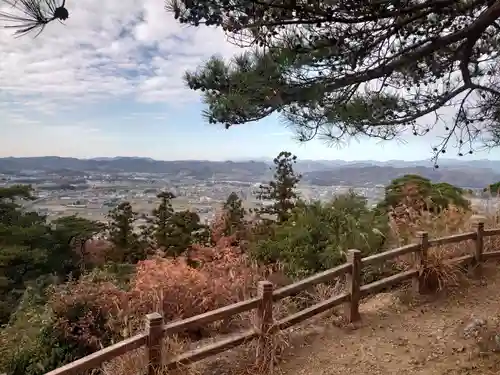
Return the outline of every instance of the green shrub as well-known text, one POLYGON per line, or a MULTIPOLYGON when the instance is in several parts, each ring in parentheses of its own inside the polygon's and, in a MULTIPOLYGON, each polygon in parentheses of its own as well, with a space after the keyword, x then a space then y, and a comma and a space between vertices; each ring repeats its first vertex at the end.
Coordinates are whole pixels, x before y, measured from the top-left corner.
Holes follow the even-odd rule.
POLYGON ((40 330, 34 341, 26 342, 21 345, 14 347, 3 360, 2 371, 9 375, 42 375, 62 365, 78 359, 78 356, 74 354, 77 350, 72 343, 65 343, 58 340, 54 335, 48 321, 46 325, 40 330))
POLYGON ((269 236, 256 241, 250 248, 251 255, 258 261, 266 263, 280 263, 287 274, 293 277, 303 277, 338 265, 345 262, 347 249, 356 249, 361 250, 364 256, 377 252, 382 248, 388 228, 387 218, 379 215, 374 211, 367 207, 367 202, 365 198, 352 192, 337 197, 326 205, 319 202, 307 203, 301 202, 292 212, 290 219, 282 224, 274 224, 269 236))
POLYGON ((409 200, 413 203, 419 203, 419 209, 425 210, 438 213, 452 206, 466 210, 470 209, 470 203, 464 196, 465 190, 444 182, 434 183, 428 179, 418 175, 405 175, 395 179, 385 188, 385 195, 384 200, 380 202, 379 207, 388 211, 402 205, 408 205, 409 200))

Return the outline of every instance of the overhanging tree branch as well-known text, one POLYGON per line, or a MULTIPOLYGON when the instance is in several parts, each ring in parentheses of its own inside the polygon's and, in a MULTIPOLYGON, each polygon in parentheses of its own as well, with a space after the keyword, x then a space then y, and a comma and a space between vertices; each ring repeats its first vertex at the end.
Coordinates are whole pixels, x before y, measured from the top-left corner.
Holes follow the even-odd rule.
POLYGON ((360 135, 390 140, 408 131, 416 135, 429 134, 429 129, 442 122, 441 108, 455 108, 468 116, 454 116, 458 126, 443 126, 444 139, 459 138, 459 145, 480 139, 475 129, 500 135, 500 112, 489 107, 499 102, 498 51, 500 40, 497 21, 500 17, 500 0, 438 1, 417 1, 413 0, 328 2, 316 0, 175 0, 169 7, 181 23, 222 27, 233 40, 247 46, 260 46, 228 62, 215 58, 196 71, 187 73, 186 80, 192 89, 203 91, 208 107, 205 114, 210 123, 222 123, 227 127, 261 119, 275 112, 281 113, 304 141, 318 136, 330 140, 339 140, 360 135), (431 114, 438 120, 430 125, 425 121, 431 114))

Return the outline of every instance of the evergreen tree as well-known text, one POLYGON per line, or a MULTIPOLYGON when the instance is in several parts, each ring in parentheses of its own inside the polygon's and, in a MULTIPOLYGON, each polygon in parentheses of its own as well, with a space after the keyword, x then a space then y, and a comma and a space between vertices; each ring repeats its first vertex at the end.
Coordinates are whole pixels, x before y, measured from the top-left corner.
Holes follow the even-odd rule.
POLYGON ((63 281, 71 275, 78 278, 81 268, 81 258, 71 239, 78 236, 87 236, 92 231, 97 230, 98 224, 84 219, 73 216, 56 219, 52 223, 48 223, 45 216, 25 210, 21 203, 35 199, 32 187, 24 185, 16 185, 0 189, 0 325, 7 322, 17 303, 24 293, 27 285, 49 275, 54 275, 56 280, 63 281))
POLYGON ((59 264, 67 263, 67 267, 72 267, 79 263, 81 274, 89 266, 93 266, 89 262, 89 255, 87 249, 87 244, 92 238, 106 229, 106 224, 73 215, 55 219, 52 223, 52 236, 56 243, 55 246, 64 247, 68 247, 70 251, 59 251, 57 255, 61 256, 65 253, 71 252, 72 257, 76 260, 68 259, 59 259, 59 264))
MULTIPOLYGON (((222 123, 227 127, 259 120, 275 113, 281 113, 290 125, 294 125, 303 141, 319 136, 336 142, 360 135, 388 140, 409 132, 417 136, 428 134, 433 125, 444 123, 438 134, 446 134, 434 148, 435 156, 445 152, 450 141, 456 140, 459 155, 472 152, 475 141, 483 141, 497 147, 500 143, 500 112, 498 108, 500 97, 498 68, 497 35, 500 3, 492 0, 463 1, 449 0, 409 0, 371 1, 357 0, 332 2, 319 0, 280 0, 269 2, 253 0, 167 0, 167 8, 180 23, 198 26, 220 27, 235 44, 247 50, 227 63, 218 56, 208 60, 202 68, 186 74, 186 80, 190 88, 203 91, 208 108, 205 114, 210 123, 222 123), (453 123, 416 121, 430 114, 437 115, 443 107, 456 107, 453 123), (403 94, 394 87, 406 90, 403 94)), ((66 20, 70 14, 63 1, 47 6, 47 1, 9 1, 13 7, 0 13, 0 21, 20 35, 40 32, 53 20, 66 20)))
POLYGON ((244 226, 244 219, 246 212, 243 206, 243 202, 234 191, 228 197, 223 207, 225 212, 225 222, 224 235, 228 236, 233 235, 239 232, 244 226))
POLYGON ((449 142, 456 142, 459 155, 473 152, 474 141, 486 141, 488 145, 500 145, 500 97, 498 67, 500 60, 497 50, 498 20, 500 16, 500 3, 496 1, 414 0, 369 1, 278 0, 274 1, 243 0, 169 0, 169 9, 181 23, 196 26, 220 27, 234 43, 246 50, 228 62, 216 56, 194 71, 187 73, 186 80, 190 88, 202 91, 208 106, 205 114, 209 122, 229 126, 252 122, 277 113, 281 114, 289 125, 294 126, 302 140, 306 141, 318 136, 337 143, 359 135, 389 140, 405 134, 426 135, 434 125, 443 126, 434 133, 446 135, 434 143, 435 156, 445 152, 449 142), (453 121, 416 121, 428 115, 438 116, 443 107, 456 109, 453 121))
POLYGON ((143 214, 140 218, 145 221, 138 226, 138 236, 139 242, 143 244, 144 246, 149 248, 153 247, 157 244, 154 239, 154 228, 152 224, 153 220, 149 215, 143 214))
POLYGON ((199 216, 195 213, 187 210, 185 211, 175 212, 172 205, 172 199, 175 199, 175 195, 170 192, 160 192, 157 196, 160 200, 159 206, 152 211, 152 216, 147 219, 149 226, 143 230, 144 236, 150 235, 154 244, 162 249, 167 256, 177 257, 185 252, 195 243, 204 243, 208 240, 207 227, 201 224, 199 216))
POLYGON ((0 188, 0 224, 6 226, 11 226, 27 224, 31 224, 35 222, 42 223, 46 222, 44 217, 35 213, 27 212, 21 210, 20 202, 34 200, 33 189, 30 185, 14 185, 12 186, 0 188))
POLYGON ((118 262, 135 263, 146 258, 146 251, 139 240, 139 236, 134 227, 135 223, 138 218, 138 214, 133 209, 130 202, 126 201, 121 203, 109 212, 108 216, 109 222, 109 239, 114 246, 114 260, 118 262))
POLYGON ((301 278, 336 266, 345 262, 346 249, 357 249, 362 251, 364 255, 369 255, 381 250, 386 235, 388 231, 388 221, 386 215, 379 215, 376 211, 369 209, 367 199, 352 192, 336 196, 331 202, 299 202, 292 211, 290 220, 284 223, 277 223, 271 224, 270 236, 260 236, 250 244, 249 255, 261 263, 266 263, 270 265, 279 264, 283 271, 294 277, 301 278))
POLYGON ((385 195, 383 200, 378 204, 378 208, 386 212, 397 207, 402 204, 420 203, 419 208, 423 210, 428 210, 432 212, 440 212, 448 207, 453 206, 463 209, 470 209, 470 202, 465 198, 463 189, 454 186, 443 182, 435 183, 424 177, 417 175, 405 175, 391 181, 389 185, 385 187, 385 195))
POLYGON ((296 190, 297 186, 300 181, 301 176, 295 173, 293 166, 296 162, 297 157, 286 151, 282 151, 274 160, 274 180, 270 181, 268 185, 261 185, 258 192, 257 197, 260 200, 273 202, 269 205, 267 205, 256 211, 260 214, 264 214, 276 216, 278 222, 284 222, 288 220, 291 211, 295 206, 298 199, 298 195, 296 190))
POLYGON ((207 227, 200 222, 200 218, 198 214, 188 210, 176 212, 170 217, 168 228, 169 240, 166 249, 167 255, 175 257, 185 252, 195 243, 205 244, 208 240, 208 236, 207 227))
POLYGON ((160 198, 160 203, 157 208, 154 209, 152 213, 153 217, 151 218, 152 228, 152 234, 154 238, 156 245, 165 248, 169 247, 170 241, 171 230, 170 229, 171 218, 174 213, 174 210, 172 206, 171 200, 175 198, 174 194, 170 192, 162 192, 157 195, 158 200, 160 198))
POLYGON ((494 183, 489 185, 483 189, 483 193, 488 193, 495 197, 496 197, 499 195, 500 189, 500 182, 496 182, 494 183))

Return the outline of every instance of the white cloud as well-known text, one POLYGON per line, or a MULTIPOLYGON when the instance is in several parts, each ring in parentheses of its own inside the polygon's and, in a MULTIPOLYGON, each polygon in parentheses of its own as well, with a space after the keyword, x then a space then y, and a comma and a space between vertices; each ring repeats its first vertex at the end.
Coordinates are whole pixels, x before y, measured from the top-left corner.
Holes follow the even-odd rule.
POLYGON ((196 99, 196 94, 185 87, 182 76, 186 69, 193 69, 212 54, 230 56, 236 52, 237 48, 227 43, 222 32, 217 29, 187 27, 179 24, 164 9, 164 0, 77 0, 66 2, 71 15, 64 26, 53 21, 35 40, 29 36, 14 38, 11 30, 0 29, 0 85, 3 95, 7 95, 9 99, 21 101, 24 106, 42 110, 46 113, 56 110, 60 102, 78 103, 100 100, 111 97, 132 96, 138 101, 151 102, 173 102, 196 99))
MULTIPOLYGON (((93 155, 110 156, 136 152, 131 149, 132 144, 123 145, 124 140, 110 138, 98 128, 99 124, 78 121, 68 124, 63 120, 72 116, 61 116, 61 112, 70 113, 87 104, 125 97, 144 103, 164 103, 172 105, 197 100, 197 94, 185 87, 182 77, 185 71, 194 69, 214 53, 228 58, 238 52, 238 48, 228 43, 221 30, 204 27, 196 28, 180 25, 164 8, 164 0, 67 0, 70 17, 63 25, 53 21, 35 40, 30 35, 15 39, 12 30, 0 28, 0 156, 13 155, 93 155)), ((144 117, 165 123, 169 118, 168 114, 136 112, 134 108, 129 111, 125 109, 116 120, 139 124, 144 117)), ((290 146, 290 132, 286 129, 269 133, 275 145, 278 138, 290 146)), ((311 153, 327 152, 316 143, 310 146, 311 153)), ((412 150, 430 150, 427 139, 412 150)), ((355 156, 360 152, 352 144, 348 147, 355 156)), ((158 144, 158 149, 166 153, 164 141, 158 144)), ((196 151, 183 148, 182 152, 192 154, 196 151)), ((200 146, 198 152, 205 153, 200 146)), ((239 140, 235 142, 240 150, 239 140)), ((106 121, 98 121, 101 125, 106 121)))
MULTIPOLYGON (((72 155, 99 154, 105 156, 125 153, 120 138, 112 139, 102 131, 103 120, 97 118, 97 124, 82 121, 82 108, 91 108, 94 103, 104 104, 121 98, 131 99, 137 103, 157 103, 176 105, 198 100, 198 94, 188 89, 182 79, 184 72, 195 68, 214 53, 227 57, 231 56, 239 50, 228 42, 219 29, 196 28, 180 25, 164 8, 164 0, 68 0, 66 5, 71 15, 64 25, 52 21, 35 40, 31 35, 15 38, 12 29, 0 29, 0 152, 0 156, 17 155, 72 155), (72 119, 68 125, 67 119, 72 119)), ((134 121, 147 115, 146 113, 128 113, 126 109, 118 115, 120 119, 134 121)), ((152 114, 157 121, 164 121, 166 117, 159 114, 152 114)), ((0 0, 0 9, 6 5, 0 0)))

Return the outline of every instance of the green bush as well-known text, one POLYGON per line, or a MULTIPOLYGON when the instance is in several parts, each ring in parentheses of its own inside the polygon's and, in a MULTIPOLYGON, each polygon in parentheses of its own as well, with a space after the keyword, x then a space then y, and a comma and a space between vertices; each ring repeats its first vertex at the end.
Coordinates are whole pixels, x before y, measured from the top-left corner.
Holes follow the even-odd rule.
POLYGON ((58 340, 52 335, 52 331, 48 322, 40 331, 34 340, 15 347, 7 355, 3 360, 2 370, 9 375, 42 375, 62 365, 78 359, 78 356, 74 355, 76 351, 75 345, 71 343, 66 344, 58 340))
POLYGON ((407 205, 410 201, 415 203, 415 200, 421 200, 422 205, 421 209, 427 210, 438 213, 451 206, 454 206, 463 209, 470 209, 470 203, 464 196, 465 190, 444 182, 434 183, 428 179, 418 175, 405 175, 395 179, 385 188, 385 196, 383 201, 379 203, 379 208, 384 209, 387 211, 401 205, 407 205))
POLYGON ((301 202, 293 211, 288 221, 280 224, 273 224, 270 236, 256 241, 250 248, 251 255, 258 261, 268 263, 280 263, 288 275, 299 278, 333 267, 345 262, 347 249, 359 249, 364 256, 380 251, 383 245, 388 228, 387 218, 379 215, 374 211, 367 207, 367 202, 365 198, 352 192, 337 197, 326 205, 319 202, 307 203, 301 202))

